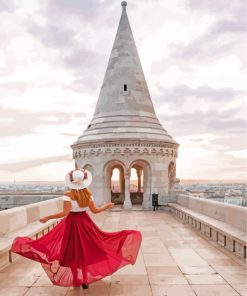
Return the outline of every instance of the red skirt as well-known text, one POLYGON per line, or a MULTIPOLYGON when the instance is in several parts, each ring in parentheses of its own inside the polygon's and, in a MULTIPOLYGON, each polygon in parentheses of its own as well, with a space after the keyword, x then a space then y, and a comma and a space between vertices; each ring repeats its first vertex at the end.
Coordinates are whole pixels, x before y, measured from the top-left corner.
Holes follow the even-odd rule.
POLYGON ((116 232, 104 232, 95 224, 86 211, 81 212, 71 212, 67 217, 63 219, 49 232, 40 238, 35 240, 28 237, 16 237, 13 242, 11 251, 33 260, 40 262, 43 268, 53 284, 60 286, 79 286, 84 283, 88 284, 99 280, 115 272, 115 271, 128 264, 134 265, 139 251, 142 239, 141 232, 136 230, 124 230, 116 232))

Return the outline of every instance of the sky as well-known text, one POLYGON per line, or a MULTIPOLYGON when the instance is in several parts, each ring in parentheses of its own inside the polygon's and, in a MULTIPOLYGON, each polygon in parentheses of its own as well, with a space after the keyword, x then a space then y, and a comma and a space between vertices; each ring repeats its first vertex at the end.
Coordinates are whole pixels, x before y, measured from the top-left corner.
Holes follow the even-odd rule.
MULTIPOLYGON (((66 172, 74 167, 71 147, 92 119, 121 14, 121 1, 111 0, 41 0, 0 0, 0 140, 0 181, 42 181, 63 180, 66 172)), ((151 96, 157 116, 164 127, 180 145, 177 160, 177 177, 181 179, 246 179, 246 102, 245 58, 246 34, 246 8, 245 1, 235 0, 175 0, 171 1, 157 0, 128 0, 127 12, 151 96)))

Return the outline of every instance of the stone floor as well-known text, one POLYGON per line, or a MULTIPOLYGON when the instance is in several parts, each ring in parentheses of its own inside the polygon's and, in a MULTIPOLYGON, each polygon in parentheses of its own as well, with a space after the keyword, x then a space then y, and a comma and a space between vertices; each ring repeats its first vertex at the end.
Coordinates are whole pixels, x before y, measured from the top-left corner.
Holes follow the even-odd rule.
POLYGON ((190 296, 194 295, 205 296, 220 296, 247 295, 245 288, 246 284, 246 271, 244 263, 215 243, 200 235, 200 233, 167 212, 163 211, 116 211, 105 212, 91 216, 94 220, 103 230, 110 231, 125 229, 137 229, 142 232, 143 240, 141 248, 136 264, 132 266, 127 266, 121 269, 114 274, 100 281, 90 285, 88 291, 77 288, 68 288, 53 286, 39 264, 30 260, 21 257, 0 272, 0 295, 8 296, 17 295, 33 296, 40 295, 65 296, 80 295, 110 296, 117 295, 130 296, 134 295, 147 296, 190 296))

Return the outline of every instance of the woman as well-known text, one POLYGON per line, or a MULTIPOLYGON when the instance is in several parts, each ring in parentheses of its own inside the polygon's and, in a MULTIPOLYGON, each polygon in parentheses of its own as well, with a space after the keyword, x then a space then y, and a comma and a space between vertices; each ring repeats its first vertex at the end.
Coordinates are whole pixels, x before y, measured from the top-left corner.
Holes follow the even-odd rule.
POLYGON ((114 205, 113 203, 108 203, 100 207, 95 206, 93 197, 87 187, 92 183, 92 176, 89 171, 77 169, 70 172, 65 176, 65 185, 71 189, 63 194, 63 211, 59 213, 41 218, 40 222, 44 223, 51 219, 65 217, 49 232, 37 240, 34 240, 28 237, 17 237, 13 242, 11 251, 33 260, 40 262, 43 268, 53 284, 60 286, 82 286, 85 290, 90 283, 97 281, 114 272, 120 268, 128 264, 135 264, 142 239, 140 231, 134 230, 123 230, 116 232, 104 232, 95 224, 86 211, 87 206, 95 214, 103 211, 107 209, 111 209, 114 205))

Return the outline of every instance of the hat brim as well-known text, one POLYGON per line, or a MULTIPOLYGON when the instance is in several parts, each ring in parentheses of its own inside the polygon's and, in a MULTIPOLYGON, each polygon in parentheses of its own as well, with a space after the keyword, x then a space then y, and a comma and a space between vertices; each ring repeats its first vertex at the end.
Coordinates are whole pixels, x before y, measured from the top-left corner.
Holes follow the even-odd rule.
POLYGON ((79 183, 75 183, 71 182, 70 178, 70 174, 68 173, 66 174, 65 179, 65 186, 69 187, 69 188, 78 190, 83 189, 89 186, 92 182, 92 174, 87 170, 84 171, 87 172, 87 179, 84 180, 78 184, 79 183))

